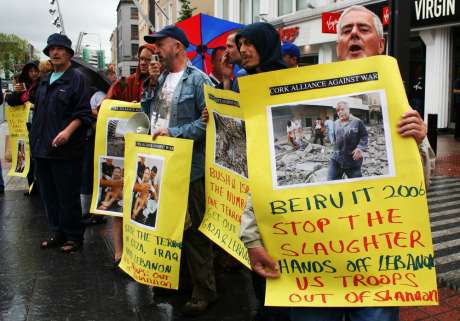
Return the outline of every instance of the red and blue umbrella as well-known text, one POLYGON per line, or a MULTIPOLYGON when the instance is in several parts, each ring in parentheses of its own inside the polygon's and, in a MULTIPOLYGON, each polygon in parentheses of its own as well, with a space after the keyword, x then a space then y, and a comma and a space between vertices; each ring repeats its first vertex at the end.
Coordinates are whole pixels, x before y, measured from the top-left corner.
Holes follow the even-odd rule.
POLYGON ((185 33, 190 43, 190 45, 187 50, 187 54, 193 65, 202 70, 208 74, 212 72, 211 59, 212 50, 221 46, 225 46, 228 34, 235 30, 243 27, 243 25, 225 20, 217 18, 200 13, 176 24, 176 26, 182 29, 185 33))

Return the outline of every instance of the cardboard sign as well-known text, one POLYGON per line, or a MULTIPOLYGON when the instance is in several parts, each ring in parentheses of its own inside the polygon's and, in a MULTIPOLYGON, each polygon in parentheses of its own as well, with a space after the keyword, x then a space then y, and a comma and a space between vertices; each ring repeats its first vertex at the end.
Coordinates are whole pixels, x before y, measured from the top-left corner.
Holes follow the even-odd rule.
POLYGON ((239 238, 241 219, 242 213, 246 206, 249 188, 247 178, 246 136, 245 123, 242 113, 239 107, 239 98, 237 93, 216 89, 205 85, 205 95, 209 118, 206 134, 206 160, 205 167, 206 173, 205 177, 206 193, 206 211, 205 216, 200 227, 200 231, 227 252, 247 267, 250 267, 247 250, 239 238))
POLYGON ((123 254, 120 267, 138 282, 149 285, 173 289, 177 289, 179 284, 179 276, 180 262, 185 216, 187 208, 193 141, 178 138, 160 137, 153 141, 151 135, 141 135, 130 133, 125 135, 125 153, 123 225, 123 254))
POLYGON ((386 56, 300 68, 294 73, 290 69, 239 78, 241 105, 246 120, 248 165, 254 212, 267 250, 277 263, 281 278, 267 281, 266 306, 337 306, 348 307, 375 306, 436 305, 438 300, 432 243, 422 165, 416 142, 411 138, 402 138, 397 131, 397 124, 401 116, 409 107, 396 61, 386 56))
POLYGON ((8 173, 9 176, 27 177, 30 167, 30 153, 29 136, 26 124, 29 117, 30 109, 32 105, 29 103, 19 106, 9 106, 5 107, 5 113, 8 126, 11 148, 12 162, 10 170, 8 173))

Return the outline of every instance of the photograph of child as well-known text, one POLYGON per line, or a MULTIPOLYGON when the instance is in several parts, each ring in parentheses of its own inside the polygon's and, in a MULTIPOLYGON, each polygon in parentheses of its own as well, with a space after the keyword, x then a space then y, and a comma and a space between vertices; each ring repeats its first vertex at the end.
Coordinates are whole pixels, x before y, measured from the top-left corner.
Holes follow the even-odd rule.
POLYGON ((17 161, 15 169, 15 173, 23 173, 25 168, 26 159, 25 144, 23 139, 19 139, 17 142, 17 161))
POLYGON ((160 201, 160 190, 163 167, 163 160, 162 158, 149 155, 138 155, 138 161, 136 171, 137 173, 133 188, 133 199, 131 211, 131 221, 150 229, 155 229, 157 225, 158 213, 160 201))
POLYGON ((97 210, 100 210, 110 212, 122 213, 123 209, 123 179, 124 175, 123 158, 111 157, 99 157, 99 171, 100 175, 99 180, 99 189, 97 210))

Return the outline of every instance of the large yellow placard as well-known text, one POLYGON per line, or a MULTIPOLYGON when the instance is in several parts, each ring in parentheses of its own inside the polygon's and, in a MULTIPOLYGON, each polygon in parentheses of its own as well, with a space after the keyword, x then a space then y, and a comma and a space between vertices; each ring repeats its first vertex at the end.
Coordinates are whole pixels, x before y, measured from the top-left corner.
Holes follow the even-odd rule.
POLYGON ((151 136, 130 133, 125 135, 125 156, 123 230, 123 254, 120 267, 138 282, 149 285, 173 289, 177 289, 179 284, 179 276, 180 262, 185 216, 187 208, 193 144, 192 140, 164 137, 160 137, 153 141, 151 136))
POLYGON ((396 61, 391 57, 381 56, 366 59, 273 72, 240 78, 241 104, 247 125, 248 141, 248 167, 255 214, 267 249, 277 263, 281 278, 267 282, 266 306, 380 306, 435 305, 438 300, 431 235, 422 166, 416 142, 411 138, 402 138, 397 131, 397 124, 403 114, 409 107, 396 61))
POLYGON ((205 90, 206 104, 209 115, 209 120, 206 135, 206 160, 205 167, 206 173, 205 177, 206 193, 206 212, 200 228, 203 233, 215 243, 246 266, 250 267, 247 250, 239 237, 242 212, 246 206, 249 189, 247 179, 246 137, 245 122, 239 104, 239 95, 233 92, 216 89, 206 85, 205 90))
POLYGON ((8 173, 9 176, 26 177, 30 168, 30 151, 28 130, 26 124, 28 119, 31 106, 30 102, 20 106, 7 106, 5 109, 6 118, 8 125, 12 155, 12 162, 10 170, 8 173))
POLYGON ((92 200, 90 210, 91 213, 122 217, 123 215, 123 190, 124 158, 126 125, 130 117, 141 111, 139 103, 132 103, 114 100, 104 100, 99 112, 97 120, 94 156, 94 167, 93 190, 92 200))

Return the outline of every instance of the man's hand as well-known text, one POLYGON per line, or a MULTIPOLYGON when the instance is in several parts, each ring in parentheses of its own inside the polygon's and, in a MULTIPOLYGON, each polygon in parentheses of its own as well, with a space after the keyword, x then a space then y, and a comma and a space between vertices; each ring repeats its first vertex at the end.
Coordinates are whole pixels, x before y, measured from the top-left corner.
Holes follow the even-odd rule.
POLYGON ((52 147, 58 147, 67 143, 70 137, 70 134, 68 130, 67 129, 63 129, 53 140, 52 143, 52 147))
POLYGON ((398 133, 403 137, 412 137, 416 140, 417 144, 421 144, 421 143, 427 134, 427 127, 423 120, 417 111, 411 109, 411 110, 403 114, 402 118, 398 123, 398 133))
POLYGON ((355 161, 363 158, 363 154, 361 150, 358 148, 357 148, 352 152, 353 154, 353 160, 355 160, 355 161))
POLYGON ((201 117, 203 121, 203 122, 207 123, 209 119, 209 114, 207 108, 205 107, 202 112, 201 117))
POLYGON ((154 130, 152 135, 153 137, 153 139, 155 139, 159 136, 170 136, 169 131, 167 128, 159 128, 154 130))
POLYGON ((265 278, 278 278, 280 275, 275 262, 269 255, 264 247, 257 247, 255 248, 248 248, 248 252, 251 265, 254 272, 265 278))
POLYGON ((152 61, 149 65, 148 69, 149 73, 149 85, 152 86, 156 85, 156 84, 161 73, 161 63, 157 61, 152 61))

